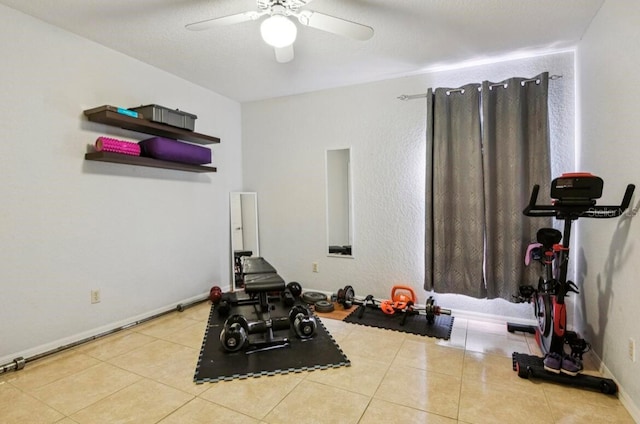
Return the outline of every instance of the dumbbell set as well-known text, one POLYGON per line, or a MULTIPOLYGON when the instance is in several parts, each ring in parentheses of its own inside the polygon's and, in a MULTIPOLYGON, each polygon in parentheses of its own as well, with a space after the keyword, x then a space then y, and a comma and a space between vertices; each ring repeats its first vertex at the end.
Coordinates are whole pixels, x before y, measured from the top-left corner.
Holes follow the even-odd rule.
POLYGON ((292 307, 287 317, 272 318, 267 320, 248 321, 243 315, 235 314, 226 319, 220 334, 220 343, 227 352, 235 352, 246 348, 249 351, 254 351, 286 346, 290 343, 286 337, 273 337, 273 331, 293 329, 297 337, 301 339, 310 339, 316 334, 317 324, 316 319, 307 308, 301 305, 292 307), (252 339, 248 336, 261 333, 264 338, 252 339))
POLYGON ((424 315, 428 324, 434 324, 436 316, 443 315, 451 315, 451 310, 436 305, 435 300, 432 295, 428 298, 424 307, 417 306, 417 297, 413 289, 408 286, 397 285, 392 287, 390 299, 377 300, 373 295, 368 295, 363 299, 357 299, 353 288, 349 284, 332 295, 332 301, 336 302, 342 305, 345 310, 349 309, 354 305, 362 306, 358 311, 357 318, 361 319, 367 308, 372 308, 381 310, 386 315, 402 314, 401 326, 405 324, 407 318, 411 316, 424 315))
POLYGON ((241 298, 234 292, 223 293, 220 287, 215 286, 210 289, 210 298, 218 315, 226 318, 220 336, 220 342, 226 352, 235 352, 244 350, 248 353, 289 346, 288 337, 275 336, 274 332, 293 329, 296 336, 301 339, 309 339, 315 336, 318 324, 316 319, 307 307, 300 305, 295 305, 296 301, 301 296, 302 288, 298 282, 291 282, 285 286, 283 282, 278 291, 268 293, 260 288, 251 290, 251 286, 248 286, 251 292, 248 297, 241 298), (244 316, 240 314, 229 315, 234 306, 252 305, 257 313, 259 319, 250 321, 244 316), (284 306, 291 308, 287 316, 271 318, 270 312, 276 307, 269 301, 280 300, 284 306))

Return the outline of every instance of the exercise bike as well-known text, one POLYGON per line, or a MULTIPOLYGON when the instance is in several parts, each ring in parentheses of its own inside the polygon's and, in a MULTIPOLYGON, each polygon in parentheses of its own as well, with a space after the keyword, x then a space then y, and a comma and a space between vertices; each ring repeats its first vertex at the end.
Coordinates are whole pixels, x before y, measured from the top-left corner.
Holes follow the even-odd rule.
MULTIPOLYGON (((635 188, 633 184, 628 184, 621 205, 610 206, 596 205, 596 200, 602 196, 603 179, 589 173, 566 173, 551 182, 551 197, 553 201, 551 205, 537 205, 539 186, 534 185, 529 203, 523 211, 524 215, 531 217, 552 217, 565 223, 563 233, 553 228, 543 228, 538 231, 536 244, 530 245, 524 262, 538 261, 543 264, 544 274, 539 280, 537 287, 529 286, 521 286, 517 300, 532 302, 538 326, 530 326, 508 323, 507 328, 509 332, 520 331, 535 334, 536 341, 544 355, 551 354, 565 355, 565 343, 571 347, 571 357, 580 360, 589 347, 588 343, 566 328, 566 309, 565 298, 570 292, 578 293, 578 286, 567 278, 570 239, 572 222, 580 218, 612 218, 620 216, 628 208, 635 188)), ((607 394, 617 393, 617 384, 611 379, 580 374, 572 375, 550 372, 545 369, 544 358, 526 354, 513 353, 513 368, 521 378, 533 377, 600 391, 607 394)))

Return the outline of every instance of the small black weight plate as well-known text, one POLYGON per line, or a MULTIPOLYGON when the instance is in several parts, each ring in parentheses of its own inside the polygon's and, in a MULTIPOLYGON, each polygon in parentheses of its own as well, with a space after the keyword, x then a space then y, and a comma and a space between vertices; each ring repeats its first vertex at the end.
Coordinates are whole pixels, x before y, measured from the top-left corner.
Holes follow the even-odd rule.
POLYGON ((328 300, 328 296, 324 294, 319 292, 313 292, 309 291, 311 292, 304 292, 302 295, 302 300, 308 304, 314 304, 319 301, 326 300, 324 301, 328 300))
POLYGON ((321 301, 317 301, 314 305, 315 309, 316 312, 325 313, 331 312, 335 309, 333 303, 326 300, 319 300, 321 301))

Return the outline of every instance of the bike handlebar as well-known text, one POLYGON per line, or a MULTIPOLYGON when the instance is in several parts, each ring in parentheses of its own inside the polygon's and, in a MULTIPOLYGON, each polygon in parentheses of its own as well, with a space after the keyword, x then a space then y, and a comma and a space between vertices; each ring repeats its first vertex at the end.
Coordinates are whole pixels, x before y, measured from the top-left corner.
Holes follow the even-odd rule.
POLYGON ((532 217, 563 216, 568 215, 575 218, 581 217, 594 218, 611 218, 620 216, 628 208, 635 189, 635 184, 628 184, 624 196, 620 205, 596 205, 596 201, 591 199, 559 201, 555 204, 549 205, 540 205, 536 204, 540 186, 536 184, 533 188, 531 196, 528 204, 523 211, 524 215, 532 217))

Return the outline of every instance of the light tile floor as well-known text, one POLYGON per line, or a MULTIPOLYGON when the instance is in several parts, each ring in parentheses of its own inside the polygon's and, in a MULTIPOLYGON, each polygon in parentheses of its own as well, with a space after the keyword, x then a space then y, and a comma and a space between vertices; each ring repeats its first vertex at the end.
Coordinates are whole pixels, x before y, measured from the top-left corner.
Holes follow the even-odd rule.
MULTIPOLYGON (((472 424, 495 423, 634 423, 632 418, 616 397, 544 382, 518 378, 511 366, 512 351, 537 353, 534 341, 529 336, 506 333, 506 326, 457 318, 450 340, 446 341, 360 326, 324 318, 322 322, 352 362, 351 367, 216 383, 194 384, 193 378, 210 306, 203 302, 181 313, 177 312, 29 364, 22 371, 0 374, 0 424, 59 423, 63 424, 84 423, 241 423, 405 423, 472 424)), ((588 372, 598 374, 587 359, 588 372)))

